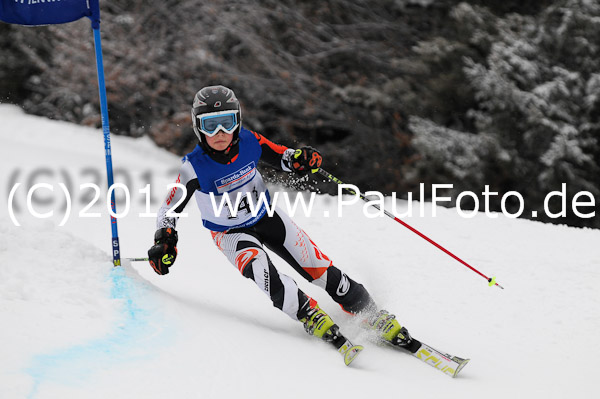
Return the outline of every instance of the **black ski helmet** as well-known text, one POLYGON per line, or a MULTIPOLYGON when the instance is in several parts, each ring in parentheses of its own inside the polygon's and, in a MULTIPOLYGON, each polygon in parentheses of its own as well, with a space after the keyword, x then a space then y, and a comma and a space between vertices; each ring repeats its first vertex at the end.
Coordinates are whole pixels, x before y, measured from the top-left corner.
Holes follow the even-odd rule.
POLYGON ((236 97, 234 91, 221 85, 204 87, 195 94, 191 111, 193 127, 194 132, 203 146, 206 144, 203 138, 204 134, 200 131, 198 124, 198 116, 211 113, 231 110, 238 111, 238 126, 233 133, 233 138, 232 143, 236 143, 239 137, 239 133, 241 129, 242 118, 240 104, 236 97))

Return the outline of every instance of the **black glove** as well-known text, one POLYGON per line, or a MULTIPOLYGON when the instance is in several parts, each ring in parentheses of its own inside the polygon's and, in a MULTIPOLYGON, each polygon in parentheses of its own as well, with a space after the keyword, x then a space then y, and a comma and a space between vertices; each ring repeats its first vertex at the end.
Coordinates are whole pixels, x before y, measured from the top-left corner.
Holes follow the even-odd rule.
POLYGON ((148 251, 149 261, 155 272, 161 275, 169 273, 169 268, 175 261, 177 254, 177 250, 176 245, 178 241, 178 236, 176 230, 172 228, 161 228, 155 232, 154 239, 155 243, 148 251))
POLYGON ((322 157, 320 153, 315 149, 309 146, 306 146, 296 150, 291 161, 291 167, 293 171, 301 175, 316 171, 321 166, 322 162, 322 157))

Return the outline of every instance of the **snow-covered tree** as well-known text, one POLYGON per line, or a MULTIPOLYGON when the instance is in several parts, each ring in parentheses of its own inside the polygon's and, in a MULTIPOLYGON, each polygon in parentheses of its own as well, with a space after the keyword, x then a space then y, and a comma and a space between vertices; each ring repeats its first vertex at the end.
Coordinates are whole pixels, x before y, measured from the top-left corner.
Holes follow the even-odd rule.
MULTIPOLYGON (((495 142, 504 166, 510 173, 499 173, 484 156, 478 163, 474 157, 462 173, 467 180, 475 182, 484 180, 490 184, 524 193, 529 209, 540 210, 546 193, 560 188, 562 183, 567 183, 570 196, 582 190, 591 192, 598 202, 600 195, 598 180, 599 171, 600 103, 598 94, 600 62, 600 4, 594 1, 582 0, 563 0, 555 3, 537 15, 508 14, 502 17, 494 16, 485 9, 461 3, 452 12, 453 17, 461 20, 469 34, 469 43, 487 52, 484 58, 464 57, 463 63, 466 82, 474 92, 475 105, 466 115, 473 120, 473 131, 442 134, 443 129, 428 127, 429 132, 437 131, 435 140, 424 141, 422 121, 412 126, 417 146, 423 154, 431 154, 434 148, 446 147, 451 155, 445 154, 444 158, 462 158, 474 136, 495 142)), ((444 164, 442 176, 457 177, 460 163, 444 164)))

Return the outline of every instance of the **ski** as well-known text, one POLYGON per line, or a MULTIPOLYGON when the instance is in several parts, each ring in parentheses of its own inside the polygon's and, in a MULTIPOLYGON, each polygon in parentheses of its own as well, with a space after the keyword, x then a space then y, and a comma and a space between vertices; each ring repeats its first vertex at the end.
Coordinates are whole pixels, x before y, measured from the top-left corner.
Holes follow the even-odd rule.
POLYGON ((363 346, 359 345, 353 345, 350 341, 346 339, 344 343, 338 348, 338 352, 343 356, 345 365, 347 366, 351 364, 352 362, 364 348, 363 346))
POLYGON ((345 365, 349 366, 364 348, 363 346, 359 345, 355 345, 349 340, 341 334, 337 325, 335 325, 330 329, 331 334, 325 339, 332 344, 337 350, 339 354, 343 357, 345 365))
POLYGON ((367 319, 363 320, 361 326, 369 331, 375 331, 378 340, 387 344, 395 348, 399 348, 409 352, 414 357, 452 377, 456 377, 469 361, 469 359, 465 359, 442 352, 412 337, 406 328, 401 326, 396 319, 395 315, 391 314, 385 310, 380 310, 379 312, 371 314, 367 319))
POLYGON ((466 365, 470 359, 464 359, 438 350, 413 338, 407 346, 394 345, 390 343, 393 347, 402 349, 407 351, 414 357, 450 376, 455 378, 458 374, 466 365))
POLYGON ((413 356, 427 364, 428 364, 441 371, 445 374, 455 378, 462 369, 463 369, 470 359, 465 359, 442 352, 424 343, 420 343, 420 347, 411 355, 413 356))

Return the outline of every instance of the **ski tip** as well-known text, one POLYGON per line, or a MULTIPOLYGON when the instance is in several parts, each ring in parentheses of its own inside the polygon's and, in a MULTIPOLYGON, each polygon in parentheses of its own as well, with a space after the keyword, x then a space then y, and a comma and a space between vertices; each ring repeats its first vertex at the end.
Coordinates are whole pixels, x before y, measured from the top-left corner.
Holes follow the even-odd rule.
POLYGON ((458 374, 466 365, 470 360, 471 359, 463 359, 465 360, 461 360, 452 377, 455 378, 458 374))
POLYGON ((349 366, 358 355, 364 348, 364 347, 360 345, 356 345, 351 347, 345 352, 344 357, 344 362, 346 366, 349 366))

